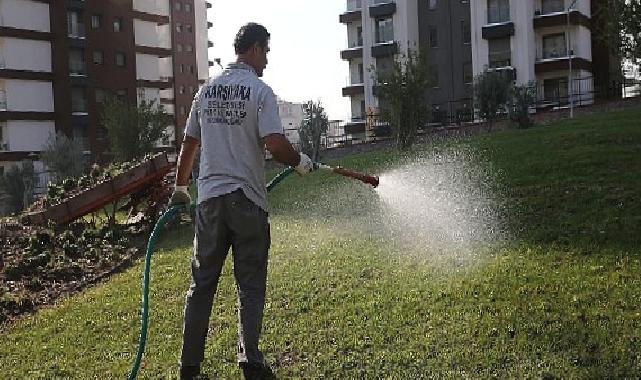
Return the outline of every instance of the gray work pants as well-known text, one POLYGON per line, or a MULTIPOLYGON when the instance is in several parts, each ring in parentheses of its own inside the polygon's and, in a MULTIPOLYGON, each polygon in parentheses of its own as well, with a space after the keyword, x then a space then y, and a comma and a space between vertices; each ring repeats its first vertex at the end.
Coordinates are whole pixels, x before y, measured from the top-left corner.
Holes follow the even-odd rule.
POLYGON ((234 276, 236 281, 239 302, 238 349, 238 362, 264 363, 264 358, 258 347, 264 307, 270 234, 267 213, 247 198, 240 189, 225 195, 209 199, 199 204, 196 210, 195 224, 194 255, 192 259, 192 280, 186 298, 181 366, 199 365, 203 361, 205 344, 213 301, 224 262, 230 247, 232 247, 234 276))

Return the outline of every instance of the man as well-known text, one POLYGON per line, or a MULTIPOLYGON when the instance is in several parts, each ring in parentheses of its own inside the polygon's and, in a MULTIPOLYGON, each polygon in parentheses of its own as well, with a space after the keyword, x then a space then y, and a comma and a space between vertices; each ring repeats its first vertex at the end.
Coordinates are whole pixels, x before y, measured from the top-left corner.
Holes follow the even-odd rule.
POLYGON ((204 348, 213 299, 227 252, 232 247, 234 272, 239 298, 238 361, 246 379, 260 379, 273 377, 258 346, 264 308, 268 254, 270 242, 264 170, 264 147, 268 149, 275 160, 294 167, 299 174, 304 175, 312 170, 313 164, 308 156, 296 152, 285 137, 278 112, 277 99, 270 87, 260 79, 266 66, 270 35, 262 25, 250 23, 240 28, 234 42, 237 61, 202 86, 192 104, 178 161, 176 187, 169 204, 191 204, 187 186, 196 151, 201 146, 200 167, 198 182, 198 202, 195 219, 194 255, 192 259, 192 280, 186 299, 180 373, 182 379, 197 378, 204 355, 204 348))

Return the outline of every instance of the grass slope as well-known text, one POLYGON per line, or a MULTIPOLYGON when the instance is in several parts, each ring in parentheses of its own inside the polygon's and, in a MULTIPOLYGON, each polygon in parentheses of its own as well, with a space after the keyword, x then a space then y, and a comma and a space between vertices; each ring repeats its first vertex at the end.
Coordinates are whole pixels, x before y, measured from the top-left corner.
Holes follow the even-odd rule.
MULTIPOLYGON (((344 191, 345 179, 319 173, 303 178, 290 177, 271 194, 273 239, 263 340, 263 349, 278 375, 284 378, 483 378, 493 376, 515 378, 613 378, 641 376, 641 305, 640 294, 641 178, 641 109, 633 109, 531 129, 501 132, 462 142, 481 152, 497 173, 496 191, 507 198, 507 222, 515 238, 508 244, 490 248, 479 265, 444 264, 424 255, 408 253, 376 236, 349 233, 349 220, 371 204, 357 201, 344 205, 343 217, 348 223, 336 223, 331 217, 337 208, 317 200, 319 195, 344 191)), ((134 356, 138 336, 141 271, 141 263, 130 270, 19 323, 1 337, 0 365, 6 378, 125 378, 134 356)), ((188 285, 191 233, 187 226, 167 234, 153 262, 150 331, 141 378, 175 377, 181 338, 183 297, 188 285)), ((235 365, 236 295, 228 261, 211 318, 205 369, 218 378, 240 378, 235 365)), ((380 172, 403 160, 405 155, 390 151, 359 155, 339 161, 344 166, 380 172)), ((420 154, 430 147, 418 147, 410 155, 420 154)))

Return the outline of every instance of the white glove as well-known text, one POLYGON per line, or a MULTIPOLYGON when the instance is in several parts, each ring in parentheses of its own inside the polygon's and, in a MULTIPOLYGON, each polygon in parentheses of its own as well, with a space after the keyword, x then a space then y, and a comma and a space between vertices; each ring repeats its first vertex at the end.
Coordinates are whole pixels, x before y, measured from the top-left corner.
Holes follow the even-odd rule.
POLYGON ((300 161, 298 165, 294 168, 297 173, 301 175, 304 175, 308 173, 313 170, 313 163, 309 156, 303 153, 300 153, 300 161))
POLYGON ((179 205, 183 205, 187 209, 189 209, 191 202, 191 198, 188 191, 188 186, 180 186, 176 185, 173 193, 171 197, 169 202, 169 206, 179 205))

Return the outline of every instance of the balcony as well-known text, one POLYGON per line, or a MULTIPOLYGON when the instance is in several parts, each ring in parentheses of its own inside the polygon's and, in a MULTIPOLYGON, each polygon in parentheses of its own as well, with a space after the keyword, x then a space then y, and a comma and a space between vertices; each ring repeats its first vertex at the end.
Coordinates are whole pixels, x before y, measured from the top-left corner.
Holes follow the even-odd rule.
POLYGON ((365 119, 361 116, 357 116, 352 118, 352 120, 347 122, 344 128, 345 133, 348 134, 354 134, 365 133, 366 128, 366 123, 365 119))
POLYGON ((371 54, 373 58, 379 58, 388 56, 392 56, 399 53, 399 49, 397 41, 391 41, 389 42, 379 43, 371 47, 371 54))
POLYGON ((363 57, 363 47, 361 46, 357 46, 353 47, 350 47, 347 49, 341 51, 340 56, 341 54, 341 59, 345 60, 349 60, 363 57))
MULTIPOLYGON (((570 56, 564 48, 562 51, 544 51, 538 54, 535 64, 535 73, 540 74, 557 71, 562 71, 569 70, 569 66, 570 56)), ((572 64, 573 70, 583 70, 591 72, 592 70, 592 62, 584 58, 578 57, 575 56, 573 51, 571 51, 572 57, 572 64)))
POLYGON ((508 37, 515 35, 515 29, 513 21, 506 21, 506 22, 487 24, 482 27, 482 38, 487 40, 508 37))
POLYGON ((360 21, 362 17, 362 11, 361 13, 362 4, 362 0, 348 0, 347 5, 346 12, 340 15, 339 18, 340 23, 346 24, 350 22, 360 21))
MULTIPOLYGON (((565 11, 560 12, 542 13, 536 10, 533 22, 535 29, 568 25, 567 24, 568 13, 565 11)), ((573 10, 569 12, 570 25, 579 25, 590 29, 591 22, 590 18, 577 10, 573 10)))
POLYGON ((344 97, 349 97, 364 94, 364 81, 362 77, 356 78, 348 79, 346 86, 342 88, 342 93, 344 97))
POLYGON ((381 1, 377 1, 372 5, 369 7, 370 18, 379 18, 393 16, 396 12, 396 2, 387 0, 383 0, 381 1))

